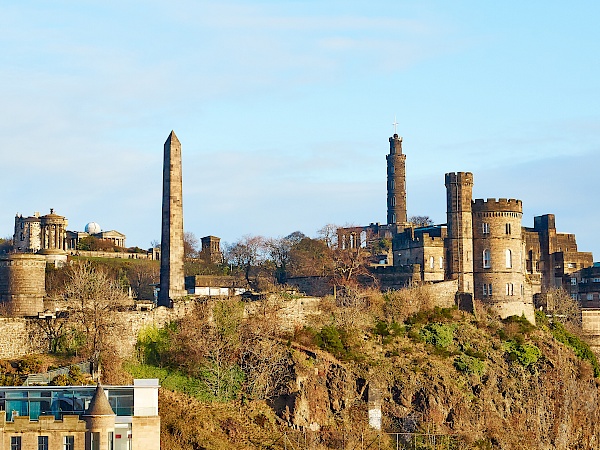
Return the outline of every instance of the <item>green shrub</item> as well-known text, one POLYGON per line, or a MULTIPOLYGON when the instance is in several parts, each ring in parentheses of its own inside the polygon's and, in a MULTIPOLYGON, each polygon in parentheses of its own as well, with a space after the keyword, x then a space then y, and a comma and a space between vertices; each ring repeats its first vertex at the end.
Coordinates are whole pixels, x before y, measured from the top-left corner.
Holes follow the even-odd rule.
POLYGON ((482 375, 485 371, 485 363, 478 359, 464 354, 456 357, 453 364, 456 369, 461 372, 469 374, 482 375))
POLYGON ((436 307, 429 310, 423 310, 416 313, 407 318, 405 322, 410 325, 422 325, 434 322, 446 322, 454 320, 454 312, 457 308, 444 308, 436 307))
POLYGON ((338 358, 346 356, 347 352, 343 340, 345 337, 345 333, 334 325, 327 326, 324 326, 319 333, 315 336, 316 343, 320 348, 329 352, 338 358))
POLYGON ((40 356, 36 355, 27 355, 22 358, 18 363, 17 370, 22 374, 32 374, 39 373, 43 371, 43 361, 40 356))
POLYGON ((550 325, 550 329, 555 339, 571 348, 578 358, 589 361, 593 368, 595 378, 600 376, 600 365, 596 356, 591 350, 589 345, 576 336, 566 330, 563 324, 559 322, 554 322, 550 325))
POLYGON ((172 322, 163 328, 159 328, 155 326, 149 326, 141 330, 138 336, 138 340, 136 346, 141 362, 160 367, 164 366, 168 360, 168 355, 171 344, 171 340, 172 334, 177 330, 176 323, 172 322))
POLYGON ((422 340, 427 343, 433 345, 438 348, 446 348, 452 344, 454 337, 454 333, 456 329, 456 325, 452 324, 433 323, 427 325, 420 330, 420 335, 422 340))
POLYGON ((404 327, 395 321, 389 323, 385 321, 377 320, 374 328, 373 332, 376 336, 380 336, 383 344, 387 344, 391 341, 393 337, 402 335, 405 331, 404 327))
POLYGON ((542 354, 539 348, 532 344, 518 342, 514 340, 510 340, 504 343, 504 349, 507 354, 509 360, 518 362, 525 367, 529 367, 535 364, 541 358, 542 354))

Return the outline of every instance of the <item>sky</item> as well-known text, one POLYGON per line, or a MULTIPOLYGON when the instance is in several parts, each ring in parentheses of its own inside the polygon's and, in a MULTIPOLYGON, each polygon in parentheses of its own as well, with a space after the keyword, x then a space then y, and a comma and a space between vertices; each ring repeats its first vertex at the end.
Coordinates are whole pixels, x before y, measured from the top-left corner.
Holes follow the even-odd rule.
POLYGON ((198 237, 214 235, 231 244, 244 235, 283 236, 297 230, 313 237, 325 223, 360 225, 386 221, 386 159, 396 120, 406 159, 408 215, 429 215, 437 224, 446 222, 444 173, 459 171, 474 172, 474 198, 517 198, 523 200, 523 226, 533 226, 533 216, 555 213, 558 231, 576 233, 579 251, 592 251, 600 261, 598 178, 600 163, 600 113, 599 2, 373 0, 229 1, 176 0, 49 2, 3 0, 0 6, 0 117, 2 173, 0 180, 0 236, 12 236, 15 214, 49 213, 50 208, 69 219, 68 229, 80 231, 91 221, 126 234, 128 246, 147 247, 160 238, 163 144, 173 129, 182 143, 184 228, 198 237))

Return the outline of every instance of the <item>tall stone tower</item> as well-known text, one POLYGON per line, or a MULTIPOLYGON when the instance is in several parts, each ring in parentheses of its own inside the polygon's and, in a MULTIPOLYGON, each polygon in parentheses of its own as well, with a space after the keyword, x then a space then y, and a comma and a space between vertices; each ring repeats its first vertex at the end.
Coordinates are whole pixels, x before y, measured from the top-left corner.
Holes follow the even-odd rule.
POLYGON ((172 130, 164 145, 163 186, 162 217, 161 252, 160 287, 158 302, 158 306, 171 306, 172 300, 186 295, 184 283, 184 271, 183 267, 184 253, 183 224, 181 144, 172 130))
POLYGON ((445 183, 447 194, 447 238, 446 246, 447 252, 446 259, 447 275, 449 279, 458 279, 458 292, 473 293, 474 286, 473 277, 473 245, 472 202, 473 175, 469 172, 459 172, 455 173, 446 173, 445 178, 445 183))
POLYGON ((387 225, 405 224, 407 220, 406 193, 406 185, 405 187, 406 176, 405 167, 406 155, 402 154, 402 138, 395 133, 389 140, 390 144, 390 153, 386 156, 387 164, 387 225))

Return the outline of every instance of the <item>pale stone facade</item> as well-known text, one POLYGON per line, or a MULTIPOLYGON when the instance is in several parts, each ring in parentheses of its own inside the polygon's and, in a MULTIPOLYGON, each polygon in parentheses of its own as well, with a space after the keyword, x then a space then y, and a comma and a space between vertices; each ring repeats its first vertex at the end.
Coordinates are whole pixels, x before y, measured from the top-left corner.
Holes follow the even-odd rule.
POLYGON ((3 409, 0 413, 0 449, 25 450, 30 449, 65 450, 160 450, 160 418, 158 414, 158 380, 134 380, 134 386, 97 386, 94 393, 93 387, 78 386, 50 387, 1 387, 0 402, 3 409), (116 411, 112 408, 111 404, 116 406, 116 411))
POLYGON ((49 214, 42 216, 37 213, 29 217, 24 217, 18 214, 15 217, 15 224, 13 238, 14 250, 19 253, 36 253, 43 254, 47 262, 56 265, 63 265, 66 261, 66 229, 68 222, 65 217, 55 214, 52 208, 49 214))

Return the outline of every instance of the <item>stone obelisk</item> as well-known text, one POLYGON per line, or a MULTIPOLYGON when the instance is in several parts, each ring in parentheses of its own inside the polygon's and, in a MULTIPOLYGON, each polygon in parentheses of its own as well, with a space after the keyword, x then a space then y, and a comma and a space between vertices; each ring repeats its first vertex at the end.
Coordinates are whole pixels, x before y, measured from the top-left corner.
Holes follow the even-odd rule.
POLYGON ((186 295, 184 280, 184 270, 183 266, 184 256, 183 221, 182 192, 182 178, 181 145, 173 130, 164 145, 163 188, 162 213, 161 256, 160 279, 160 288, 158 300, 158 305, 170 307, 175 299, 186 295))

